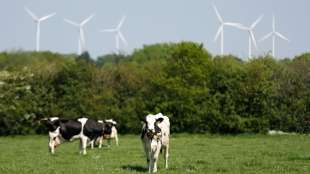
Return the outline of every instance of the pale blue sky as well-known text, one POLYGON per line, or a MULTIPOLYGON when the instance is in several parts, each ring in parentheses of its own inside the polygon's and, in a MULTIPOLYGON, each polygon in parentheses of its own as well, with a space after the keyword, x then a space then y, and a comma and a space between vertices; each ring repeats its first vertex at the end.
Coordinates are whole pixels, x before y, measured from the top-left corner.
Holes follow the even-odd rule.
MULTIPOLYGON (((116 26, 122 15, 127 14, 127 19, 123 26, 122 31, 129 43, 127 47, 120 46, 125 52, 130 53, 136 48, 140 48, 145 44, 149 44, 163 42, 174 42, 184 40, 204 43, 206 48, 213 54, 219 54, 220 50, 220 42, 214 43, 213 39, 219 25, 218 21, 212 8, 213 2, 217 7, 225 21, 239 22, 245 25, 250 25, 259 15, 264 14, 262 22, 258 24, 255 33, 257 39, 271 31, 272 13, 276 15, 277 30, 291 40, 290 44, 281 40, 276 42, 276 54, 280 57, 291 57, 305 52, 310 51, 309 37, 310 25, 310 0, 304 0, 193 0, 89 0, 2 0, 0 3, 0 19, 1 23, 0 42, 0 51, 20 49, 27 50, 35 50, 35 25, 30 17, 24 10, 24 6, 30 8, 36 15, 41 16, 54 12, 58 14, 49 20, 42 22, 41 27, 41 50, 49 50, 64 53, 73 53, 77 52, 77 44, 78 30, 64 22, 62 18, 66 18, 76 21, 80 21, 87 17, 92 13, 96 14, 93 20, 88 23, 85 28, 86 41, 86 45, 90 53, 94 57, 104 54, 110 53, 115 50, 115 43, 114 36, 109 33, 99 33, 97 30, 116 26)), ((225 28, 225 53, 230 53, 246 58, 248 51, 247 33, 231 28, 225 28)), ((255 55, 261 55, 271 50, 271 39, 259 44, 259 50, 254 52, 255 55)))

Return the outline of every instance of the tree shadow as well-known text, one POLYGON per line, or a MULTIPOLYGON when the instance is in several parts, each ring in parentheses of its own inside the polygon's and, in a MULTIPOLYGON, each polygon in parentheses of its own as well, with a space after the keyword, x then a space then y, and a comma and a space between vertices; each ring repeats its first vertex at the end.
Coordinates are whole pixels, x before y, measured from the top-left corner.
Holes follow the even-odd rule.
POLYGON ((143 173, 148 171, 148 169, 142 166, 138 165, 129 165, 131 164, 122 166, 122 169, 125 170, 133 171, 140 172, 142 173, 143 171, 143 173))

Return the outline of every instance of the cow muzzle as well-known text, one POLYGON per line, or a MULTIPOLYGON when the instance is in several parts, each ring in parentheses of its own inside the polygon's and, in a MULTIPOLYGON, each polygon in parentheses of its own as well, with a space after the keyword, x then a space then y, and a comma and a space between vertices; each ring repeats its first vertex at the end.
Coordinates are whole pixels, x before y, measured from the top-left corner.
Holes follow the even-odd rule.
POLYGON ((161 135, 161 132, 156 132, 153 130, 148 130, 146 134, 146 136, 150 139, 159 139, 161 135))

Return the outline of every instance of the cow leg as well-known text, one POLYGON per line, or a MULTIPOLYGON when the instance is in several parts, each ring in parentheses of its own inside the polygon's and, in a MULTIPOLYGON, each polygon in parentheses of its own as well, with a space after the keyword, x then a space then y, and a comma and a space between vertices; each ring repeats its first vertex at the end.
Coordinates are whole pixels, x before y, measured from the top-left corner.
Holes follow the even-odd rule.
POLYGON ((153 171, 151 172, 157 172, 157 163, 160 151, 161 147, 159 146, 156 150, 152 157, 153 157, 152 162, 153 160, 153 171))
POLYGON ((81 137, 81 146, 82 154, 85 155, 86 155, 87 139, 87 137, 83 137, 85 136, 81 137))
POLYGON ((103 136, 100 136, 99 139, 99 148, 102 148, 103 140, 103 136))
POLYGON ((149 157, 147 157, 148 163, 149 172, 150 174, 153 170, 154 166, 154 159, 152 157, 152 152, 149 152, 147 156, 149 157))
POLYGON ((149 172, 151 172, 150 163, 150 148, 148 148, 147 141, 146 143, 144 139, 142 139, 143 148, 146 156, 147 162, 147 167, 149 170, 149 172))
POLYGON ((119 143, 118 136, 119 135, 115 134, 115 141, 117 146, 119 146, 119 143))
POLYGON ((81 155, 83 152, 83 147, 82 143, 83 145, 82 138, 80 138, 80 142, 79 147, 80 151, 79 152, 81 155))
POLYGON ((49 147, 51 153, 54 154, 55 152, 55 144, 54 146, 55 142, 54 143, 53 138, 50 138, 49 147))
POLYGON ((96 140, 91 140, 90 143, 91 149, 94 149, 94 141, 96 140))
POLYGON ((166 145, 164 148, 165 155, 164 153, 165 157, 165 168, 167 169, 168 168, 168 164, 169 150, 169 145, 166 145))

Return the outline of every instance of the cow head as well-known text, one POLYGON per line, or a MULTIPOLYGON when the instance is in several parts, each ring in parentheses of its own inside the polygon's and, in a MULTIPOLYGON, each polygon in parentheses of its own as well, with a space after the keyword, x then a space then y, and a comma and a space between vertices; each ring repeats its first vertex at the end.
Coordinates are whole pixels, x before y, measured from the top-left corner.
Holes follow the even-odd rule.
POLYGON ((51 118, 47 118, 41 119, 41 124, 42 122, 44 126, 45 125, 49 132, 54 132, 60 125, 59 118, 57 117, 49 117, 51 118))
POLYGON ((100 120, 98 120, 98 123, 102 124, 103 128, 103 136, 108 137, 111 135, 112 131, 113 123, 110 122, 105 120, 106 121, 100 120))
POLYGON ((49 145, 49 150, 53 153, 54 153, 54 149, 61 143, 60 136, 60 119, 57 117, 52 117, 50 118, 40 120, 42 121, 42 122, 47 128, 49 132, 49 142, 48 147, 49 145))
POLYGON ((154 137, 155 136, 161 133, 161 129, 159 128, 158 124, 162 122, 164 119, 160 117, 158 118, 157 118, 152 115, 147 115, 149 116, 146 116, 144 120, 141 120, 144 122, 145 126, 144 128, 146 132, 145 132, 148 138, 153 139, 154 137))

